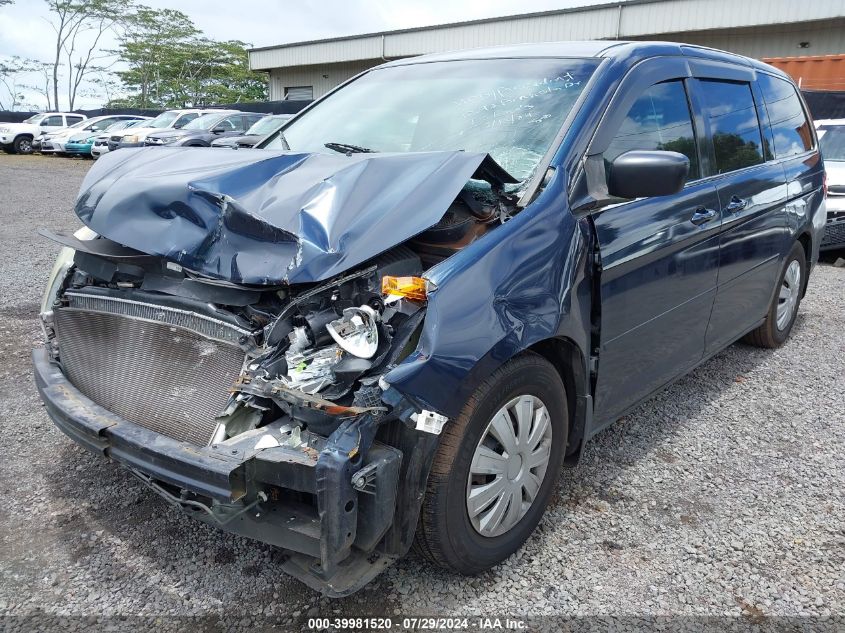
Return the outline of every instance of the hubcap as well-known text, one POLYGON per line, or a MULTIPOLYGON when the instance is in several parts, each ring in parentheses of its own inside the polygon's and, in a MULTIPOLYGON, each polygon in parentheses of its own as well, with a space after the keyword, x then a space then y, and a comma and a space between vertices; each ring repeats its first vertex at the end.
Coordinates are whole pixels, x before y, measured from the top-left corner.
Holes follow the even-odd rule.
POLYGON ((495 414, 482 435, 473 455, 468 479, 466 504, 469 518, 478 533, 486 537, 500 536, 510 530, 525 516, 538 494, 546 473, 552 446, 552 427, 548 410, 539 398, 528 394, 512 399, 495 414))
POLYGON ((800 293, 801 271, 801 266, 797 260, 793 260, 788 266, 783 279, 779 294, 776 318, 777 328, 782 331, 787 327, 794 313, 797 306, 800 293))
POLYGON ((32 147, 30 141, 26 139, 22 139, 19 145, 21 151, 25 153, 26 153, 30 152, 32 147))

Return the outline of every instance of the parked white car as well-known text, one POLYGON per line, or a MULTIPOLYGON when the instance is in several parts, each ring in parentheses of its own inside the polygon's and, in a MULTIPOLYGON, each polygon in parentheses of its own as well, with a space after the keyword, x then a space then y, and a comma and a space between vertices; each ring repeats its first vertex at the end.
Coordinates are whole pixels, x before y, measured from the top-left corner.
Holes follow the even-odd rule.
POLYGON ((142 128, 134 128, 125 134, 118 133, 110 137, 108 146, 111 151, 121 148, 130 147, 142 147, 148 135, 152 132, 167 129, 180 129, 196 118, 203 114, 219 111, 212 109, 181 109, 177 110, 168 110, 163 112, 150 121, 142 128))
POLYGON ((91 154, 94 159, 110 151, 108 144, 110 136, 120 131, 132 128, 136 128, 144 126, 152 117, 145 117, 141 119, 133 121, 122 121, 115 123, 95 137, 91 149, 91 154))
POLYGON ((824 236, 820 245, 820 250, 845 250, 845 119, 824 119, 815 122, 822 157, 824 161, 826 175, 827 193, 826 205, 827 213, 824 236))
POLYGON ((74 125, 88 118, 84 115, 73 113, 50 112, 37 114, 19 123, 0 123, 0 148, 9 153, 31 154, 33 150, 33 140, 44 133, 57 130, 74 125))
POLYGON ((118 121, 129 120, 136 120, 144 118, 137 115, 115 114, 92 117, 69 127, 46 133, 36 139, 34 149, 44 154, 52 153, 57 154, 65 154, 65 145, 69 140, 80 136, 87 137, 102 132, 118 121))

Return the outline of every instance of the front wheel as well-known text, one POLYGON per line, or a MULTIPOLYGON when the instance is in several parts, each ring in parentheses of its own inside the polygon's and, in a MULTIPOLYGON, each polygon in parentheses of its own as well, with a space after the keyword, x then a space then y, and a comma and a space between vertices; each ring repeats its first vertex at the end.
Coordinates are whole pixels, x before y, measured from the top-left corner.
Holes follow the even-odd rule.
POLYGON ((33 151, 32 143, 32 139, 25 137, 19 137, 14 140, 14 152, 21 154, 31 154, 33 151))
POLYGON ((476 574, 490 568, 514 553, 528 538, 541 518, 555 485, 567 443, 568 413, 566 394, 559 374, 549 362, 536 354, 525 354, 506 363, 480 385, 457 418, 446 423, 432 467, 415 540, 415 548, 430 560, 443 567, 465 574, 476 574))
POLYGON ((745 337, 745 342, 764 348, 776 348, 781 346, 789 336, 797 315, 808 272, 805 251, 800 242, 796 242, 785 260, 782 270, 778 279, 778 286, 764 323, 745 337))

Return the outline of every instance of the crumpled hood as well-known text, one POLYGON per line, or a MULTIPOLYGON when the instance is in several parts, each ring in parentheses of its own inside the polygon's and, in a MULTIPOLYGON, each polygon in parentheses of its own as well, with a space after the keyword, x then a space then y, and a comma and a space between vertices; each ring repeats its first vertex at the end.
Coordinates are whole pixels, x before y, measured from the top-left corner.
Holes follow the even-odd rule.
POLYGON ((81 220, 98 234, 144 253, 161 256, 201 274, 238 283, 268 285, 321 281, 347 270, 416 235, 438 222, 488 154, 453 151, 382 154, 314 154, 245 149, 226 153, 211 148, 156 148, 110 152, 95 163, 84 179, 75 209, 81 220))

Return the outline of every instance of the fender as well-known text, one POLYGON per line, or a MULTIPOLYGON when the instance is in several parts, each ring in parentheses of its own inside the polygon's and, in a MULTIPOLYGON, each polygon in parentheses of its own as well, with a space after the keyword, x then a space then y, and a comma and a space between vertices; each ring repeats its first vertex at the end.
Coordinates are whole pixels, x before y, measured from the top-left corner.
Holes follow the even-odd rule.
MULTIPOLYGON (((562 176, 556 171, 546 188, 535 201, 498 230, 487 235, 448 260, 430 270, 426 277, 437 288, 430 293, 427 311, 418 347, 406 360, 387 374, 385 380, 408 398, 451 418, 459 414, 469 396, 486 376, 514 356, 547 339, 563 337, 573 341, 585 359, 589 356, 590 316, 591 295, 589 258, 592 236, 587 222, 574 218, 569 210, 562 176)), ((577 393, 586 393, 582 386, 577 393)))

